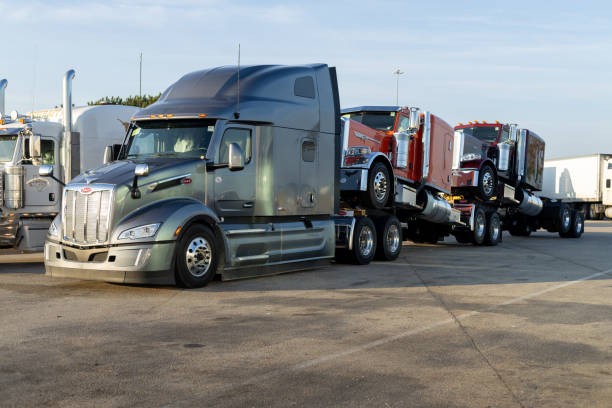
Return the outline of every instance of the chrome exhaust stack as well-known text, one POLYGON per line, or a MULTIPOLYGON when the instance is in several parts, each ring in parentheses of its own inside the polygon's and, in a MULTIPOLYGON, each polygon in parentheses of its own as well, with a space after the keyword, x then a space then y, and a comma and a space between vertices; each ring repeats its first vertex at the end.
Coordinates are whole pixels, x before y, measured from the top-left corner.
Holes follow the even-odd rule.
POLYGON ((5 112, 5 90, 9 82, 5 79, 1 79, 0 82, 0 119, 4 118, 5 112))
POLYGON ((65 73, 63 80, 63 96, 62 94, 63 112, 64 138, 64 180, 67 184, 72 178, 72 153, 71 149, 72 139, 72 81, 75 76, 75 70, 71 69, 65 73))

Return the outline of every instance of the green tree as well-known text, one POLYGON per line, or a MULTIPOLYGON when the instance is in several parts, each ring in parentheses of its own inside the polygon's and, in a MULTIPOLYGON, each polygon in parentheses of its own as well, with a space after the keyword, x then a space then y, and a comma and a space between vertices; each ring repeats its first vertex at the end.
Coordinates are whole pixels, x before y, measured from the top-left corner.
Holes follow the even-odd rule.
POLYGON ((122 98, 118 96, 110 96, 103 97, 97 100, 87 102, 88 105, 106 105, 104 104, 121 105, 134 106, 143 108, 148 106, 157 101, 161 95, 160 93, 156 95, 146 95, 138 96, 140 95, 129 96, 126 98, 122 98))

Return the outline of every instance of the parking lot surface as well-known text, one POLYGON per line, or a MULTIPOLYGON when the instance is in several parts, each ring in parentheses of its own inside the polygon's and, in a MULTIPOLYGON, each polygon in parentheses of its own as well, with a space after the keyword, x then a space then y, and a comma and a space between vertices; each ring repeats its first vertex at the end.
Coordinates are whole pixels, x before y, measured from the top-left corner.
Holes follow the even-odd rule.
POLYGON ((335 265, 310 271, 231 282, 215 282, 200 290, 125 285, 47 278, 40 263, 0 263, 0 406, 125 406, 288 407, 611 407, 612 399, 612 222, 589 222, 582 239, 561 239, 556 235, 540 231, 528 239, 504 235, 504 243, 496 247, 476 247, 458 244, 452 237, 439 245, 406 245, 398 261, 364 266, 335 265))

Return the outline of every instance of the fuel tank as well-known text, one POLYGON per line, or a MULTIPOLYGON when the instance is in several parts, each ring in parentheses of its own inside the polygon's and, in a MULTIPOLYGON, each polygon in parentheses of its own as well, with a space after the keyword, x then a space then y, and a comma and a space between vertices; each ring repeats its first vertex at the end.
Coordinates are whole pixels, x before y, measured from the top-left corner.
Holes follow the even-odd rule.
POLYGON ((445 200, 432 194, 428 190, 423 190, 421 200, 420 200, 423 204, 423 210, 419 218, 421 218, 434 223, 446 223, 450 221, 452 217, 452 206, 445 200))
POLYGON ((518 207, 519 213, 530 216, 535 216, 539 215, 543 208, 543 203, 540 198, 524 190, 520 190, 517 194, 520 203, 518 207))

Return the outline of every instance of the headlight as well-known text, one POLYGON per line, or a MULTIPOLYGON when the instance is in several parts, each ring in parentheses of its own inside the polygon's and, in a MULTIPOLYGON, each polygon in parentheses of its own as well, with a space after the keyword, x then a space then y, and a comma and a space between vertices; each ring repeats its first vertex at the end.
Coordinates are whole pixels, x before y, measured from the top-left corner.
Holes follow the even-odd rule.
POLYGON ((119 234, 118 240, 124 240, 128 239, 132 240, 152 237, 155 235, 161 224, 160 222, 155 224, 150 224, 137 227, 125 230, 119 234))
POLYGON ((58 214, 53 220, 48 230, 48 235, 52 237, 59 237, 60 233, 60 218, 58 214))
POLYGON ((467 153, 469 154, 465 154, 461 157, 461 161, 464 162, 474 161, 481 160, 481 154, 475 153, 467 153))

